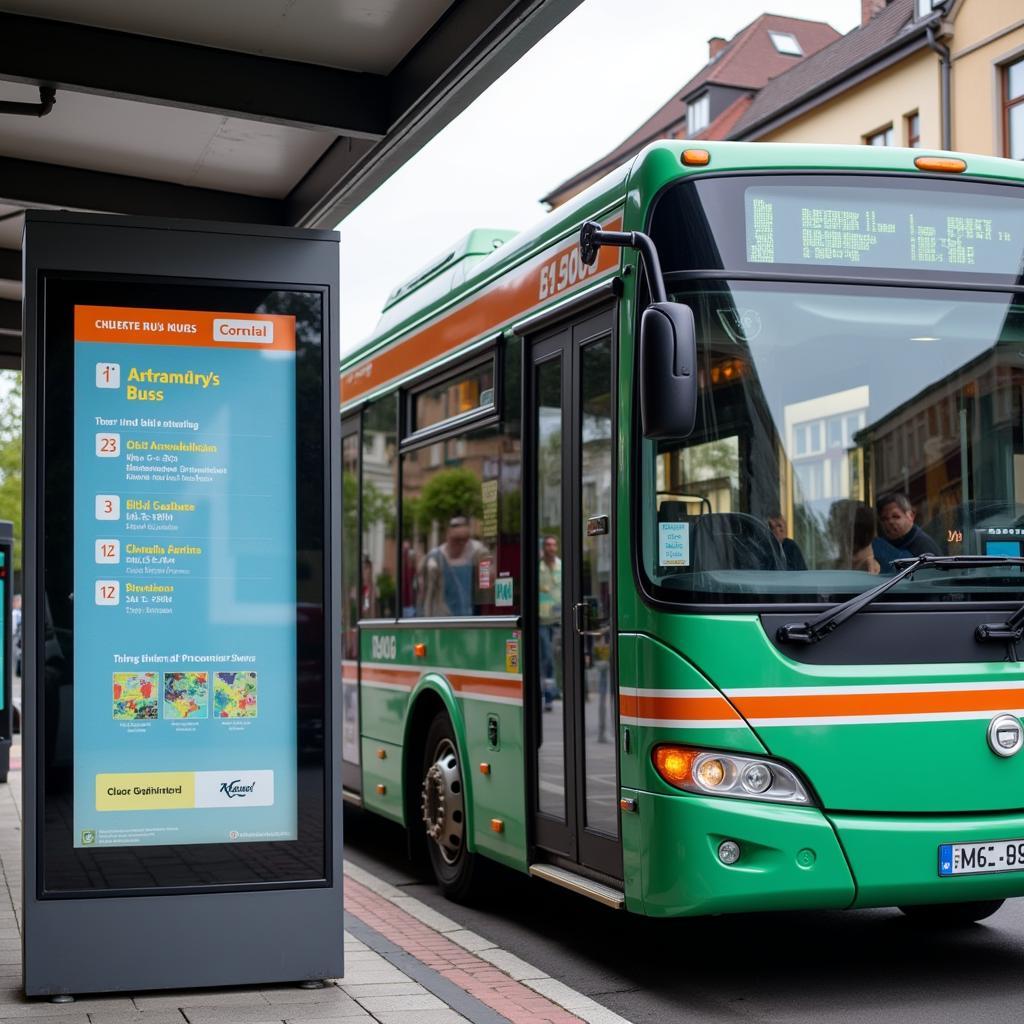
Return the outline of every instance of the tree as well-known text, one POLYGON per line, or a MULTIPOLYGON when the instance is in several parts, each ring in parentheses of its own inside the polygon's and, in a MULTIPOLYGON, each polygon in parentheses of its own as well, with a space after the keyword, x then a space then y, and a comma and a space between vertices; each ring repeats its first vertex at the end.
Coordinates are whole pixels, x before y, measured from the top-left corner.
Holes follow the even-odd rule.
POLYGON ((14 572, 21 572, 22 508, 22 457, 22 385, 20 372, 10 375, 14 381, 7 390, 0 394, 0 519, 11 521, 14 525, 14 572))
POLYGON ((448 468, 437 473, 424 485, 416 512, 421 532, 427 533, 435 522, 444 527, 454 516, 479 517, 482 510, 481 480, 471 470, 463 468, 448 468))

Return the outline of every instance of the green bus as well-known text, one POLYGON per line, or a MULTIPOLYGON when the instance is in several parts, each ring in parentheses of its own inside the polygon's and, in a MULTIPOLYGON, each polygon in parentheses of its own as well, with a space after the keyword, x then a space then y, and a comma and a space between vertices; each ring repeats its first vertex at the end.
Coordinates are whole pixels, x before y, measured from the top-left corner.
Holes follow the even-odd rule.
POLYGON ((427 850, 440 887, 455 900, 469 896, 485 858, 639 914, 677 916, 771 909, 892 906, 948 924, 982 919, 1024 888, 1024 678, 1017 646, 1024 624, 1024 165, 995 158, 881 148, 660 141, 522 234, 478 229, 390 295, 374 336, 342 363, 344 796, 404 826, 427 850))

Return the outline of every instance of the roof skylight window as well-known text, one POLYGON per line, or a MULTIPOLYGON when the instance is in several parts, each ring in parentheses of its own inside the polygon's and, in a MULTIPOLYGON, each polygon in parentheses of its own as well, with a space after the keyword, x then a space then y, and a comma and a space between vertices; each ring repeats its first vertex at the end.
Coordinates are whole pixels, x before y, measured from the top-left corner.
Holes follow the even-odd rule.
POLYGON ((791 33, 770 31, 769 35, 774 46, 779 53, 787 55, 803 56, 803 51, 796 37, 791 33))

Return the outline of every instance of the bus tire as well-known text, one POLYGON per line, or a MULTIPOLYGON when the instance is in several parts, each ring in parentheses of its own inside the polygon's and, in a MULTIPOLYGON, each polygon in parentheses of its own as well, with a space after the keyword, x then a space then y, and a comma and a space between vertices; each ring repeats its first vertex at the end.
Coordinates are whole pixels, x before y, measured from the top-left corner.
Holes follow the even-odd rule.
POLYGON ((942 927, 963 927, 983 920, 995 914, 1002 906, 1005 900, 996 900, 941 904, 912 905, 899 907, 900 911, 915 922, 942 927))
POLYGON ((433 718, 427 731, 421 775, 420 816, 425 831, 427 852, 438 886, 446 897, 456 902, 465 902, 471 898, 476 880, 480 872, 479 857, 466 849, 467 820, 464 777, 453 727, 447 713, 441 710, 433 718))

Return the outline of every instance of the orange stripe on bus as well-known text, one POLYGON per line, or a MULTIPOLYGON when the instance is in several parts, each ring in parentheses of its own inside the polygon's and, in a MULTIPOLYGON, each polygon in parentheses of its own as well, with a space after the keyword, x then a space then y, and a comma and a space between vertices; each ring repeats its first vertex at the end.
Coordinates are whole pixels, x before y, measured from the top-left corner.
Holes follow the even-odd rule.
MULTIPOLYGON (((522 682, 520 678, 495 678, 480 676, 470 673, 450 673, 445 676, 456 693, 469 693, 486 696, 494 696, 522 698, 522 682)), ((390 667, 377 664, 364 664, 362 668, 362 683, 382 683, 411 689, 419 682, 423 674, 414 670, 390 667)))
POLYGON ((734 719, 741 722, 740 717, 726 700, 717 694, 710 693, 706 696, 696 697, 659 697, 626 695, 620 696, 620 714, 627 717, 668 720, 715 720, 734 719))
MULTIPOLYGON (((430 362, 532 310, 548 300, 570 294, 599 274, 618 265, 620 258, 619 249, 607 246, 600 249, 595 269, 581 280, 555 290, 541 299, 541 271, 554 261, 558 261, 578 248, 578 239, 555 250, 547 250, 493 284, 477 298, 420 331, 372 355, 342 375, 339 395, 343 405, 356 399, 370 391, 430 362)), ((620 230, 621 215, 602 225, 608 230, 620 230)))
POLYGON ((963 691, 903 693, 832 694, 808 696, 733 696, 734 703, 744 716, 751 719, 862 716, 984 711, 993 711, 1020 707, 1024 698, 1020 689, 993 689, 982 691, 963 691))
POLYGON ((459 693, 474 693, 480 695, 522 698, 522 680, 517 678, 487 678, 466 674, 448 674, 447 678, 455 691, 459 693))
POLYGON ((363 682, 383 682, 391 684, 405 686, 411 689, 421 679, 421 673, 414 670, 397 669, 375 664, 366 664, 362 665, 361 677, 363 682))

